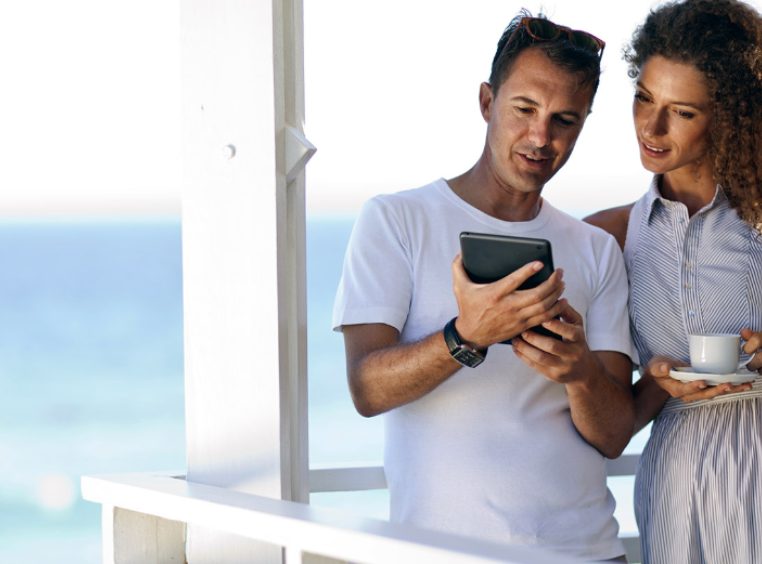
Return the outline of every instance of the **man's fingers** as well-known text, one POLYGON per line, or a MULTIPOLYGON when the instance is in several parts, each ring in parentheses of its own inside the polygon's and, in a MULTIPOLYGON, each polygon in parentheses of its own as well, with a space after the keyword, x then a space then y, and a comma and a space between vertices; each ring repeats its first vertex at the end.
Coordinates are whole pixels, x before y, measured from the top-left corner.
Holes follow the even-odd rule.
POLYGON ((512 340, 512 344, 515 354, 524 362, 529 366, 539 371, 541 367, 547 368, 558 364, 558 359, 553 355, 536 346, 532 341, 541 340, 547 338, 536 334, 530 330, 525 332, 521 335, 516 336, 512 340))
POLYGON ((547 303, 543 302, 527 307, 523 312, 525 315, 524 320, 528 328, 540 325, 544 326, 551 331, 556 332, 552 327, 545 325, 560 315, 563 307, 561 303, 553 299, 549 299, 547 303))
POLYGON ((533 261, 523 266, 517 270, 506 276, 498 282, 502 290, 506 293, 511 293, 515 291, 527 280, 543 268, 543 263, 539 261, 533 261))
MULTIPOLYGON (((543 305, 539 309, 544 311, 557 302, 564 290, 564 286, 562 282, 563 271, 559 268, 545 281, 534 288, 517 292, 518 288, 545 266, 539 261, 533 261, 523 266, 517 270, 501 279, 491 283, 497 292, 497 297, 506 296, 513 294, 517 300, 515 304, 519 308, 529 307, 534 309, 527 312, 527 316, 535 315, 538 308, 533 307, 538 303, 543 305)), ((456 289, 461 288, 468 284, 474 285, 464 267, 461 254, 457 254, 451 264, 453 284, 456 289)))
POLYGON ((574 342, 578 342, 580 334, 579 331, 579 326, 570 324, 565 321, 563 321, 556 319, 551 319, 541 323, 542 327, 562 337, 565 341, 574 342))
POLYGON ((561 300, 562 306, 562 310, 561 315, 565 322, 575 325, 582 325, 583 319, 581 315, 569 304, 568 300, 564 299, 561 300))
POLYGON ((451 264, 451 268, 453 279, 455 283, 466 281, 466 280, 471 281, 463 265, 462 258, 461 254, 457 254, 453 260, 451 264))
POLYGON ((552 309, 553 318, 542 322, 543 327, 559 335, 569 341, 578 341, 583 324, 583 317, 570 305, 566 299, 561 299, 552 309))
MULTIPOLYGON (((506 294, 515 292, 526 281, 543 268, 543 263, 539 261, 532 261, 513 272, 497 282, 500 286, 501 291, 506 294)), ((559 268, 547 280, 530 290, 526 290, 531 299, 536 300, 540 299, 549 293, 553 291, 554 285, 559 283, 562 277, 562 272, 559 268)))

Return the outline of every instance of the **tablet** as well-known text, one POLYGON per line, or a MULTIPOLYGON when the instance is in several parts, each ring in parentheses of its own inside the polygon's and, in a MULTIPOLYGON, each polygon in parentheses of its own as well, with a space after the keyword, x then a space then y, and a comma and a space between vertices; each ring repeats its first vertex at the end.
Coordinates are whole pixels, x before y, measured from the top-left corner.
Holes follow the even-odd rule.
MULTIPOLYGON (((460 237, 461 254, 464 267, 470 279, 477 283, 490 283, 500 279, 532 261, 538 260, 542 262, 544 267, 524 282, 518 289, 521 290, 533 288, 548 279, 554 270, 550 241, 543 239, 469 232, 461 232, 460 237)), ((560 336, 538 325, 531 329, 538 333, 560 339, 560 336)))
POLYGON ((461 252, 464 266, 471 280, 478 283, 490 283, 500 279, 532 261, 538 260, 545 264, 543 268, 527 280, 519 289, 526 289, 533 288, 549 278, 554 269, 550 242, 542 239, 468 232, 461 232, 460 237, 461 252))

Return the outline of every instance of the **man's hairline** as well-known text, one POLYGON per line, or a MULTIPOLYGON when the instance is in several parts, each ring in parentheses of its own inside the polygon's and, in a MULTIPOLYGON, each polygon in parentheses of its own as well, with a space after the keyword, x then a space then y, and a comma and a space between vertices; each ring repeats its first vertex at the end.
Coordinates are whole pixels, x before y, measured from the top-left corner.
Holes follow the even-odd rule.
MULTIPOLYGON (((545 49, 536 44, 531 44, 523 47, 514 57, 512 61, 504 70, 501 82, 497 88, 488 80, 484 82, 491 88, 494 97, 510 76, 513 71, 514 67, 519 56, 530 49, 536 49, 544 54, 551 64, 571 76, 584 75, 584 71, 571 71, 558 64, 549 57, 545 49)), ((592 107, 597 91, 595 87, 595 81, 591 81, 588 85, 592 90, 588 104, 588 109, 585 117, 589 116, 592 112, 592 107)), ((600 77, 602 73, 599 70, 597 81, 600 82, 600 77)))

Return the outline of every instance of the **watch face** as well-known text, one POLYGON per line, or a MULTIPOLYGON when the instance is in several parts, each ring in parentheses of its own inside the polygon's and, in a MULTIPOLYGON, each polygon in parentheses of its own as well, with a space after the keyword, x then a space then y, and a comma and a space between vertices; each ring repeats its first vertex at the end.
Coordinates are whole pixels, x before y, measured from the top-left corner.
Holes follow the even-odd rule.
POLYGON ((476 367, 484 361, 484 357, 471 349, 464 345, 461 345, 452 355, 458 362, 468 367, 476 367))

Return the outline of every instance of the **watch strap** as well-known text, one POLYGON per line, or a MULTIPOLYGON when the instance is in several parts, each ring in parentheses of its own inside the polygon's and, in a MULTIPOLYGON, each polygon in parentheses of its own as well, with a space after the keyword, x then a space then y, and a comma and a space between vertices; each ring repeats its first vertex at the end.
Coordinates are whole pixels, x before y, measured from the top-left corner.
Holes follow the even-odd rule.
POLYGON ((455 327, 456 316, 445 325, 443 332, 444 338, 450 353, 453 358, 463 366, 471 367, 475 367, 482 363, 486 357, 487 349, 477 349, 463 342, 455 327))

